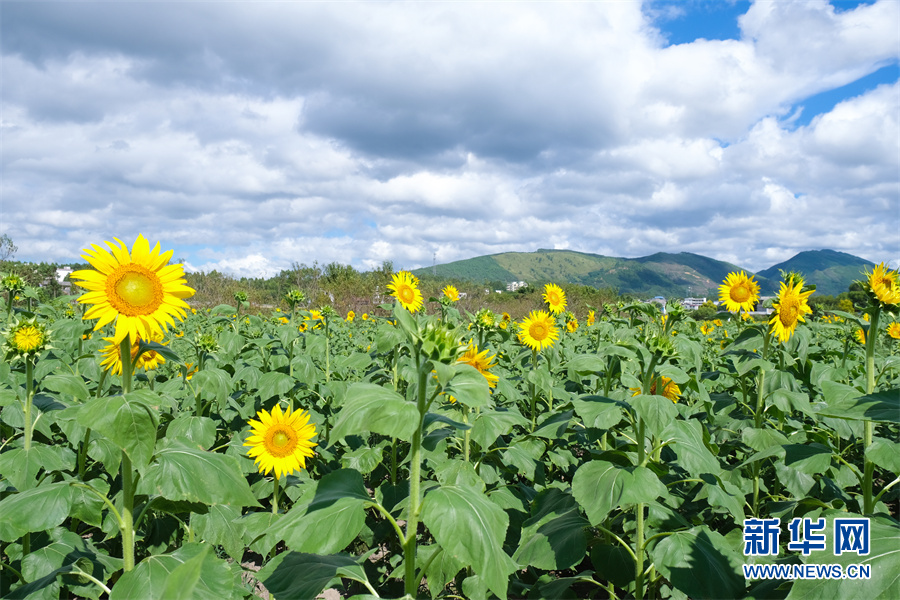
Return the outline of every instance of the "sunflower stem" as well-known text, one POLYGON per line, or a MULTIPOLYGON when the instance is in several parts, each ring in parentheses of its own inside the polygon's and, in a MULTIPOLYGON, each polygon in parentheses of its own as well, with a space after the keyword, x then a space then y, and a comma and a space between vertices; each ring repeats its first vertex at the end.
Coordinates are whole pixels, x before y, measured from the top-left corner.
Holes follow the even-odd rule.
POLYGON ((30 450, 32 440, 34 424, 31 419, 34 393, 33 378, 33 374, 34 362, 32 357, 26 357, 25 361, 26 369, 26 399, 24 407, 24 425, 25 429, 24 446, 26 452, 30 450))
MULTIPOLYGON (((757 400, 754 415, 754 423, 756 429, 760 429, 763 424, 763 418, 765 410, 765 370, 761 365, 759 368, 757 386, 757 400)), ((759 516, 758 509, 759 501, 761 461, 757 461, 753 467, 753 493, 752 512, 754 516, 759 516)), ((770 341, 770 332, 767 327, 764 337, 763 354, 762 359, 767 360, 770 341)))
POLYGON ((416 564, 417 530, 421 505, 420 492, 422 431, 424 418, 427 407, 427 397, 426 392, 427 376, 430 371, 427 361, 422 362, 422 350, 419 345, 416 350, 417 373, 418 377, 417 404, 419 415, 418 425, 413 434, 410 452, 409 495, 409 513, 405 538, 403 543, 404 555, 404 567, 405 571, 404 582, 405 593, 413 597, 417 596, 418 582, 416 578, 416 564))
MULTIPOLYGON (((870 514, 874 512, 874 464, 869 457, 867 451, 873 442, 874 434, 874 422, 867 419, 864 423, 864 479, 862 488, 863 494, 863 514, 870 514)), ((876 305, 871 314, 871 320, 865 341, 866 359, 866 394, 873 394, 875 390, 875 367, 874 362, 875 346, 877 339, 878 325, 881 309, 880 303, 876 305)))
MULTIPOLYGON (((536 427, 536 412, 537 390, 536 385, 533 380, 530 384, 531 392, 531 432, 533 433, 536 427)), ((537 350, 533 349, 532 352, 532 371, 536 377, 537 365, 537 350)))
POLYGON ((279 494, 279 481, 277 476, 273 476, 274 487, 272 509, 272 514, 278 514, 279 494))
MULTIPOLYGON (((124 569, 125 573, 133 570, 135 564, 134 559, 134 524, 133 515, 135 494, 132 463, 127 453, 123 450, 121 465, 120 463, 123 496, 121 513, 122 523, 121 531, 122 535, 124 569)), ((120 342, 120 357, 122 365, 122 389, 124 395, 132 392, 133 365, 131 351, 132 347, 130 333, 120 342)))

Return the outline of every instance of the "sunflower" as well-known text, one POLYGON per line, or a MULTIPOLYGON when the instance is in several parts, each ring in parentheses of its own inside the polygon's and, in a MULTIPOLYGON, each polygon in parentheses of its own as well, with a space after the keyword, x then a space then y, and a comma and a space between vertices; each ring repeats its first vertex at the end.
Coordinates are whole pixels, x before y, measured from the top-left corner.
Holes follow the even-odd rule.
POLYGON ((752 276, 747 276, 743 270, 739 273, 733 272, 728 275, 719 289, 719 298, 729 312, 737 312, 742 309, 745 311, 751 311, 759 299, 759 286, 752 276))
POLYGON ((423 298, 422 294, 417 287, 417 281, 412 274, 402 271, 392 276, 392 283, 387 286, 403 308, 411 312, 415 312, 419 310, 423 307, 423 298))
POLYGON ((367 321, 369 317, 367 313, 363 313, 362 317, 360 318, 364 321, 367 321))
MULTIPOLYGON (((654 379, 650 388, 650 395, 660 395, 676 403, 682 392, 679 387, 674 381, 664 375, 654 379), (657 391, 661 387, 661 394, 657 391)), ((642 391, 638 388, 628 388, 633 392, 633 396, 639 395, 642 391)))
POLYGON ((521 342, 533 350, 538 351, 551 347, 559 337, 553 318, 545 311, 532 311, 523 321, 520 325, 520 332, 519 337, 521 342))
POLYGON ((887 328, 887 333, 889 337, 896 339, 900 339, 900 323, 896 322, 892 322, 887 328))
POLYGON ((866 337, 865 332, 862 328, 858 328, 854 333, 854 337, 859 344, 866 345, 866 337))
POLYGON ((27 359, 32 358, 49 348, 49 335, 44 324, 37 322, 35 317, 25 320, 16 320, 5 333, 6 340, 4 347, 6 358, 10 361, 20 358, 27 359))
POLYGON ((489 356, 489 350, 478 351, 478 346, 470 343, 464 354, 457 359, 457 364, 468 364, 476 368, 486 379, 490 388, 495 387, 499 378, 488 370, 495 366, 493 362, 495 355, 489 356))
POLYGON ((578 330, 579 325, 577 320, 574 317, 566 322, 566 329, 569 333, 573 333, 578 330))
POLYGON ((78 270, 70 275, 71 279, 80 281, 79 285, 89 291, 79 297, 78 302, 94 305, 84 314, 84 319, 98 319, 95 331, 112 322, 116 321, 113 341, 118 344, 127 336, 149 339, 153 331, 161 333, 170 325, 174 325, 174 318, 183 319, 189 306, 183 301, 194 294, 194 289, 187 287, 182 264, 167 265, 174 251, 161 254, 159 243, 151 250, 145 237, 139 235, 130 253, 124 243, 114 237, 118 245, 106 242, 111 252, 95 244, 82 255, 96 270, 78 270))
POLYGON ((305 467, 305 459, 314 455, 312 448, 318 445, 310 441, 316 434, 315 424, 309 423, 310 416, 308 412, 303 410, 282 412, 280 405, 276 404, 270 413, 263 409, 257 413, 258 420, 250 420, 251 434, 242 445, 250 447, 247 454, 254 459, 260 472, 266 476, 273 471, 276 479, 288 475, 305 467))
POLYGON ((550 313, 557 315, 564 311, 566 307, 566 300, 564 291, 558 286, 554 284, 546 284, 543 296, 544 301, 548 304, 550 313))
POLYGON ((442 291, 445 297, 452 302, 457 302, 459 299, 459 293, 456 287, 452 285, 446 285, 442 291))
POLYGON ((803 279, 792 279, 790 283, 781 282, 781 285, 777 300, 773 305, 777 311, 769 322, 772 326, 773 333, 783 342, 788 341, 796 328, 798 322, 805 322, 804 315, 812 312, 806 301, 813 291, 801 292, 803 279))
POLYGON ((872 273, 866 273, 868 286, 882 304, 893 305, 900 304, 900 284, 898 284, 898 272, 888 269, 884 263, 882 262, 873 269, 872 273))
POLYGON ((354 321, 355 317, 355 312, 351 310, 347 312, 346 318, 346 322, 352 323, 354 321))
POLYGON ((591 309, 588 313, 588 314, 586 322, 587 322, 587 326, 591 326, 595 323, 596 315, 595 311, 591 309))
POLYGON ((502 321, 508 323, 511 319, 511 315, 507 312, 503 312, 502 315, 502 321))
MULTIPOLYGON (((160 364, 165 363, 165 359, 155 351, 149 350, 137 357, 140 346, 141 338, 139 337, 133 340, 131 348, 131 357, 134 370, 141 367, 146 371, 153 370, 159 367, 160 364)), ((108 344, 100 351, 103 356, 100 366, 106 370, 118 375, 122 375, 121 345, 114 343, 114 338, 103 338, 108 344)), ((163 335, 154 331, 148 341, 162 342, 163 335)))

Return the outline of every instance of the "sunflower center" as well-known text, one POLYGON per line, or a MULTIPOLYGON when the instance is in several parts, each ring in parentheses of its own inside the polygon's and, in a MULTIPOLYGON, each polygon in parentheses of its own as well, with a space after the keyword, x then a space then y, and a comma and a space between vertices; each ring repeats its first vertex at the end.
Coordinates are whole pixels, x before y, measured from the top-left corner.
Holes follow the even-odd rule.
POLYGON ((162 283, 156 273, 140 265, 133 263, 128 263, 119 266, 107 279, 106 292, 110 305, 118 312, 127 316, 136 316, 149 315, 156 311, 163 301, 164 295, 162 283))
POLYGON ((410 304, 414 302, 415 298, 415 293, 413 289, 409 286, 404 285, 398 287, 397 292, 399 299, 405 304, 410 304))
POLYGON ((747 301, 750 297, 750 291, 745 283, 741 283, 733 287, 732 287, 730 295, 732 300, 739 303, 743 303, 747 301))
POLYGON ((277 458, 283 458, 292 454, 296 446, 297 440, 296 434, 292 428, 279 424, 271 427, 266 434, 265 441, 266 450, 272 455, 277 458))
POLYGON ((15 334, 14 339, 14 343, 17 349, 22 352, 29 352, 34 350, 42 344, 42 336, 40 331, 36 327, 30 326, 21 327, 15 334))
POLYGON ((800 308, 799 302, 795 297, 790 297, 784 299, 780 305, 779 310, 779 319, 784 327, 790 327, 796 324, 800 308))
POLYGON ((541 341, 545 339, 548 334, 548 330, 547 326, 543 323, 532 323, 529 329, 529 333, 531 337, 537 341, 541 341))

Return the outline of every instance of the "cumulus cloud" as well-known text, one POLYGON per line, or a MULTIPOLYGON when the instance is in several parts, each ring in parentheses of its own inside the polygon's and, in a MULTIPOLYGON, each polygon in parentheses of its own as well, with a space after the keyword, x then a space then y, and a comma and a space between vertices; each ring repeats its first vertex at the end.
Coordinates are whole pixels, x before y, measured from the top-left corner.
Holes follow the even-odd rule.
POLYGON ((7 3, 0 26, 2 131, 0 229, 15 239, 22 259, 73 261, 84 246, 117 236, 130 242, 139 233, 176 249, 195 269, 268 276, 296 262, 341 262, 372 269, 386 259, 407 268, 492 253, 558 247, 621 257, 690 250, 758 271, 805 249, 829 247, 874 260, 900 260, 900 123, 900 88, 895 80, 847 99, 798 127, 799 106, 813 94, 846 85, 898 60, 900 4, 884 0, 845 11, 819 0, 806 2, 756 2, 739 18, 740 38, 669 45, 659 27, 669 17, 635 3, 508 4, 112 3, 7 3))

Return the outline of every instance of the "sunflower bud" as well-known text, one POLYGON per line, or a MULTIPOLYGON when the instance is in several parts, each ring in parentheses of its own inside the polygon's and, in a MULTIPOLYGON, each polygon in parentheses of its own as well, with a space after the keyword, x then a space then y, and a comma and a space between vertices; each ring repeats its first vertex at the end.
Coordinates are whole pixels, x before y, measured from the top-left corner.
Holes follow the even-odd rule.
POLYGON ((49 341, 49 335, 45 325, 37 322, 36 318, 32 317, 31 319, 21 320, 16 320, 4 333, 6 340, 3 346, 7 362, 12 362, 19 359, 26 360, 32 360, 44 351, 50 348, 49 341))

